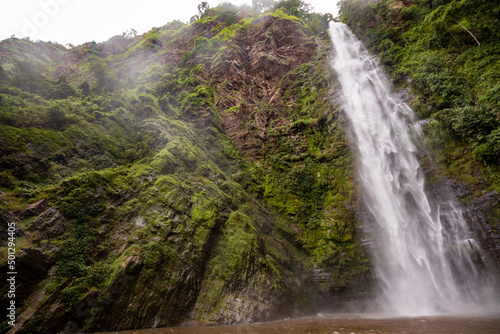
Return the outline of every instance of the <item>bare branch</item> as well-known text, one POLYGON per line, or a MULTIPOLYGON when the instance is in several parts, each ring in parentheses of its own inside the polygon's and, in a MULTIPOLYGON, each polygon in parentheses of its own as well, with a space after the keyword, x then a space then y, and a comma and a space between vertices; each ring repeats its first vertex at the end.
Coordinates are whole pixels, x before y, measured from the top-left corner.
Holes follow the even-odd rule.
POLYGON ((479 46, 480 48, 481 44, 478 40, 472 33, 472 32, 468 30, 465 26, 462 25, 459 21, 455 20, 457 23, 458 24, 472 36, 475 40, 479 46))

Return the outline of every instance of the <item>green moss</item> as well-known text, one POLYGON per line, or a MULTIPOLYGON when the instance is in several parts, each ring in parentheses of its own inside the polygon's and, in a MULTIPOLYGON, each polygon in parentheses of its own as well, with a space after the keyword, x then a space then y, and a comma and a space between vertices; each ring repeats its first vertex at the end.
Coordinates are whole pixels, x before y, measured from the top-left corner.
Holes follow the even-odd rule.
POLYGON ((226 110, 226 113, 230 115, 233 114, 238 114, 240 107, 240 105, 235 106, 231 107, 226 110))
POLYGON ((51 282, 45 285, 45 293, 48 295, 52 294, 60 285, 61 284, 55 281, 51 281, 51 282))
MULTIPOLYGON (((260 257, 259 250, 261 242, 257 231, 253 225, 252 220, 246 215, 241 212, 236 211, 231 214, 225 225, 225 236, 218 249, 217 254, 212 261, 213 271, 213 275, 218 276, 225 281, 229 281, 232 277, 233 284, 237 284, 247 279, 252 274, 250 264, 255 261, 255 257, 260 257)), ((268 261, 264 261, 262 264, 268 265, 268 261)), ((271 261, 269 269, 273 268, 271 261)), ((278 279, 278 276, 273 279, 278 279)))
POLYGON ((300 119, 292 123, 291 127, 292 129, 296 129, 303 130, 304 128, 317 125, 318 121, 318 119, 300 119))
POLYGON ((163 150, 162 150, 156 155, 150 165, 162 174, 172 173, 176 171, 179 167, 186 168, 186 171, 195 171, 199 160, 203 161, 204 153, 198 148, 192 145, 192 143, 186 140, 174 139, 167 144, 163 150))

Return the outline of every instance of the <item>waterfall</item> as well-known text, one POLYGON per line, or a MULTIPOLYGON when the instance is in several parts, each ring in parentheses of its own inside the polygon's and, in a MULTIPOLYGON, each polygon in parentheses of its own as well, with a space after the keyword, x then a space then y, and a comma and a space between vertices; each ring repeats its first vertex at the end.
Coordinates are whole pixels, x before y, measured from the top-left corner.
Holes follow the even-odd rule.
POLYGON ((352 129, 352 143, 358 153, 358 172, 366 206, 372 215, 377 227, 372 256, 381 293, 377 303, 384 305, 386 312, 396 315, 412 316, 487 311, 493 305, 494 277, 489 274, 483 251, 470 232, 463 215, 461 206, 453 200, 430 204, 424 189, 424 175, 415 156, 416 147, 413 141, 420 131, 412 124, 416 121, 413 111, 390 91, 390 86, 375 58, 371 56, 344 24, 331 22, 330 33, 336 54, 330 65, 336 73, 342 89, 342 106, 350 121, 352 129))

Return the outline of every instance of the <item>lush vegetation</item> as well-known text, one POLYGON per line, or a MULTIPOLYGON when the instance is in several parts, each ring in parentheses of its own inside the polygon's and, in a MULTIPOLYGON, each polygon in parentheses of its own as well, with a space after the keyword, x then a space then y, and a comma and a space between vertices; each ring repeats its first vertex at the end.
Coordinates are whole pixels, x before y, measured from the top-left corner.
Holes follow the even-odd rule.
POLYGON ((332 77, 328 67, 328 39, 324 33, 331 15, 315 14, 304 1, 289 0, 278 2, 255 2, 255 8, 225 4, 212 8, 203 3, 191 25, 173 22, 138 36, 130 31, 101 44, 89 43, 68 49, 56 44, 15 39, 0 42, 0 50, 7 51, 0 68, 0 203, 7 211, 23 213, 21 227, 33 232, 22 241, 24 246, 40 249, 56 264, 55 269, 36 286, 45 296, 31 306, 36 314, 25 326, 26 331, 60 331, 53 319, 65 319, 88 331, 148 327, 160 316, 163 320, 155 325, 174 325, 186 320, 191 311, 197 321, 223 323, 236 317, 226 312, 234 309, 244 321, 264 319, 273 304, 285 315, 297 310, 312 310, 310 297, 306 292, 315 266, 335 273, 315 288, 326 294, 346 287, 358 275, 367 271, 367 260, 356 239, 356 200, 351 157, 341 125, 342 117, 330 101, 332 77), (46 199, 51 207, 43 216, 24 214, 27 205, 46 199), (288 55, 275 44, 278 35, 282 44, 298 43, 288 55), (249 311, 234 308, 238 296, 254 306, 249 311), (235 124, 249 135, 245 144, 230 127, 235 124), (249 56, 255 57, 255 69, 242 61, 249 56), (261 70, 272 63, 271 74, 261 70))

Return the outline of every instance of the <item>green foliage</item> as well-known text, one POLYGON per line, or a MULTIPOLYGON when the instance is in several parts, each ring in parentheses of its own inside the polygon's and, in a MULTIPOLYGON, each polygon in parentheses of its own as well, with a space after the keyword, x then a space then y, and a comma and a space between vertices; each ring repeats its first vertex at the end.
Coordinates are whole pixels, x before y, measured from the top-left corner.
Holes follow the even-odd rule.
POLYGON ((62 299, 65 303, 68 311, 72 311, 90 288, 103 286, 111 272, 110 267, 104 263, 96 263, 94 255, 96 248, 98 233, 93 222, 105 209, 105 200, 106 192, 100 193, 101 199, 96 193, 97 189, 103 190, 109 182, 109 178, 118 176, 114 173, 105 173, 89 172, 64 180, 56 190, 51 192, 53 197, 69 221, 69 228, 59 245, 59 249, 53 254, 56 265, 55 276, 63 278, 71 278, 71 284, 62 291, 62 299))
POLYGON ((497 163, 500 156, 500 128, 497 128, 485 137, 484 143, 480 144, 473 152, 476 158, 485 160, 497 163))
POLYGON ((288 20, 296 22, 300 21, 299 20, 298 16, 292 15, 289 12, 282 8, 278 8, 271 13, 272 16, 280 20, 288 20))
POLYGON ((252 0, 252 5, 255 10, 259 12, 266 12, 270 10, 275 5, 275 1, 273 0, 252 0))
POLYGON ((86 224, 93 218, 99 215, 105 208, 105 204, 101 201, 96 201, 96 196, 91 192, 98 187, 104 187, 110 183, 103 174, 95 171, 85 173, 63 180, 54 194, 54 197, 58 203, 58 205, 64 212, 68 218, 81 223, 86 224))
POLYGON ((412 82, 413 86, 417 90, 423 95, 430 100, 435 107, 440 109, 443 108, 457 107, 466 105, 472 102, 469 91, 460 78, 453 71, 441 68, 434 71, 427 68, 414 74, 412 82))
POLYGON ((161 42, 158 28, 154 28, 151 30, 143 36, 143 40, 141 42, 141 47, 146 50, 157 51, 161 46, 161 42))
POLYGON ((200 37, 195 40, 194 46, 191 52, 184 53, 181 60, 180 65, 182 67, 188 67, 195 64, 195 60, 197 56, 201 56, 207 53, 211 53, 217 50, 224 44, 224 40, 227 40, 236 30, 241 27, 238 25, 231 25, 223 29, 222 32, 213 38, 209 39, 205 37, 200 37))
POLYGON ((258 234, 254 227, 250 218, 241 212, 236 211, 232 213, 226 223, 225 235, 225 239, 220 248, 220 253, 213 259, 212 264, 214 266, 213 270, 216 275, 220 275, 225 281, 233 281, 233 284, 239 284, 238 280, 231 280, 232 276, 237 276, 241 280, 247 279, 252 273, 247 271, 250 269, 246 264, 252 261, 251 257, 258 257, 259 241, 258 234))
POLYGON ((68 122, 68 120, 67 116, 60 106, 61 105, 54 105, 47 110, 46 117, 46 123, 51 127, 56 130, 62 129, 68 122))
MULTIPOLYGON (((20 181, 17 185, 14 190, 14 193, 26 199, 28 199, 35 198, 39 196, 42 190, 42 186, 39 184, 40 180, 35 178, 34 182, 26 181, 20 181)), ((33 179, 33 175, 31 178, 33 179)))
POLYGON ((497 114, 487 107, 483 106, 467 107, 460 108, 448 111, 449 116, 453 115, 453 118, 447 120, 455 133, 464 140, 472 143, 483 142, 490 133, 499 126, 499 121, 497 118, 497 114))
POLYGON ((95 237, 96 233, 95 229, 86 224, 73 224, 71 229, 62 245, 55 255, 55 260, 57 264, 56 275, 64 277, 75 277, 75 278, 87 276, 89 267, 92 263, 92 261, 88 254, 90 248, 96 241, 95 237))
POLYGON ((304 20, 306 24, 306 25, 314 35, 317 35, 322 32, 327 30, 328 28, 328 22, 330 18, 329 16, 325 14, 323 15, 315 13, 308 15, 304 20))
POLYGON ((61 298, 64 302, 66 306, 66 311, 70 312, 74 311, 79 302, 81 301, 84 294, 86 292, 93 287, 102 287, 110 274, 110 268, 106 265, 102 263, 98 263, 88 268, 87 275, 75 279, 71 285, 65 288, 62 292, 61 298))
POLYGON ((87 97, 88 96, 91 94, 91 91, 89 83, 85 80, 80 84, 80 86, 79 87, 82 92, 83 96, 87 97))
POLYGON ((45 294, 49 295, 56 291, 57 289, 60 285, 59 283, 55 281, 52 281, 45 285, 45 294))
POLYGON ((311 10, 311 5, 304 1, 300 0, 281 0, 275 4, 274 9, 275 11, 280 9, 284 9, 287 12, 292 15, 300 18, 310 14, 311 10))
POLYGON ((95 88, 96 92, 113 91, 115 87, 115 81, 111 74, 110 70, 108 65, 98 58, 94 58, 94 60, 91 64, 91 70, 94 74, 96 85, 95 83, 95 88))
MULTIPOLYGON (((46 79, 43 73, 45 70, 42 66, 36 63, 32 63, 27 61, 19 61, 16 65, 16 72, 10 79, 10 84, 24 91, 34 94, 38 94, 48 99, 65 99, 77 95, 76 89, 66 81, 65 77, 61 77, 56 81, 46 79)), ((0 81, 7 81, 7 77, 5 76, 0 81)))
POLYGON ((46 81, 42 74, 42 68, 38 64, 25 61, 21 61, 16 63, 16 73, 11 79, 11 84, 23 90, 33 93, 40 93, 44 92, 45 88, 46 81))
POLYGON ((4 69, 3 66, 0 65, 0 84, 4 83, 7 79, 7 74, 6 74, 4 69))
POLYGON ((3 170, 5 171, 0 171, 0 187, 9 189, 13 187, 15 184, 15 179, 11 174, 9 171, 7 171, 3 170))

